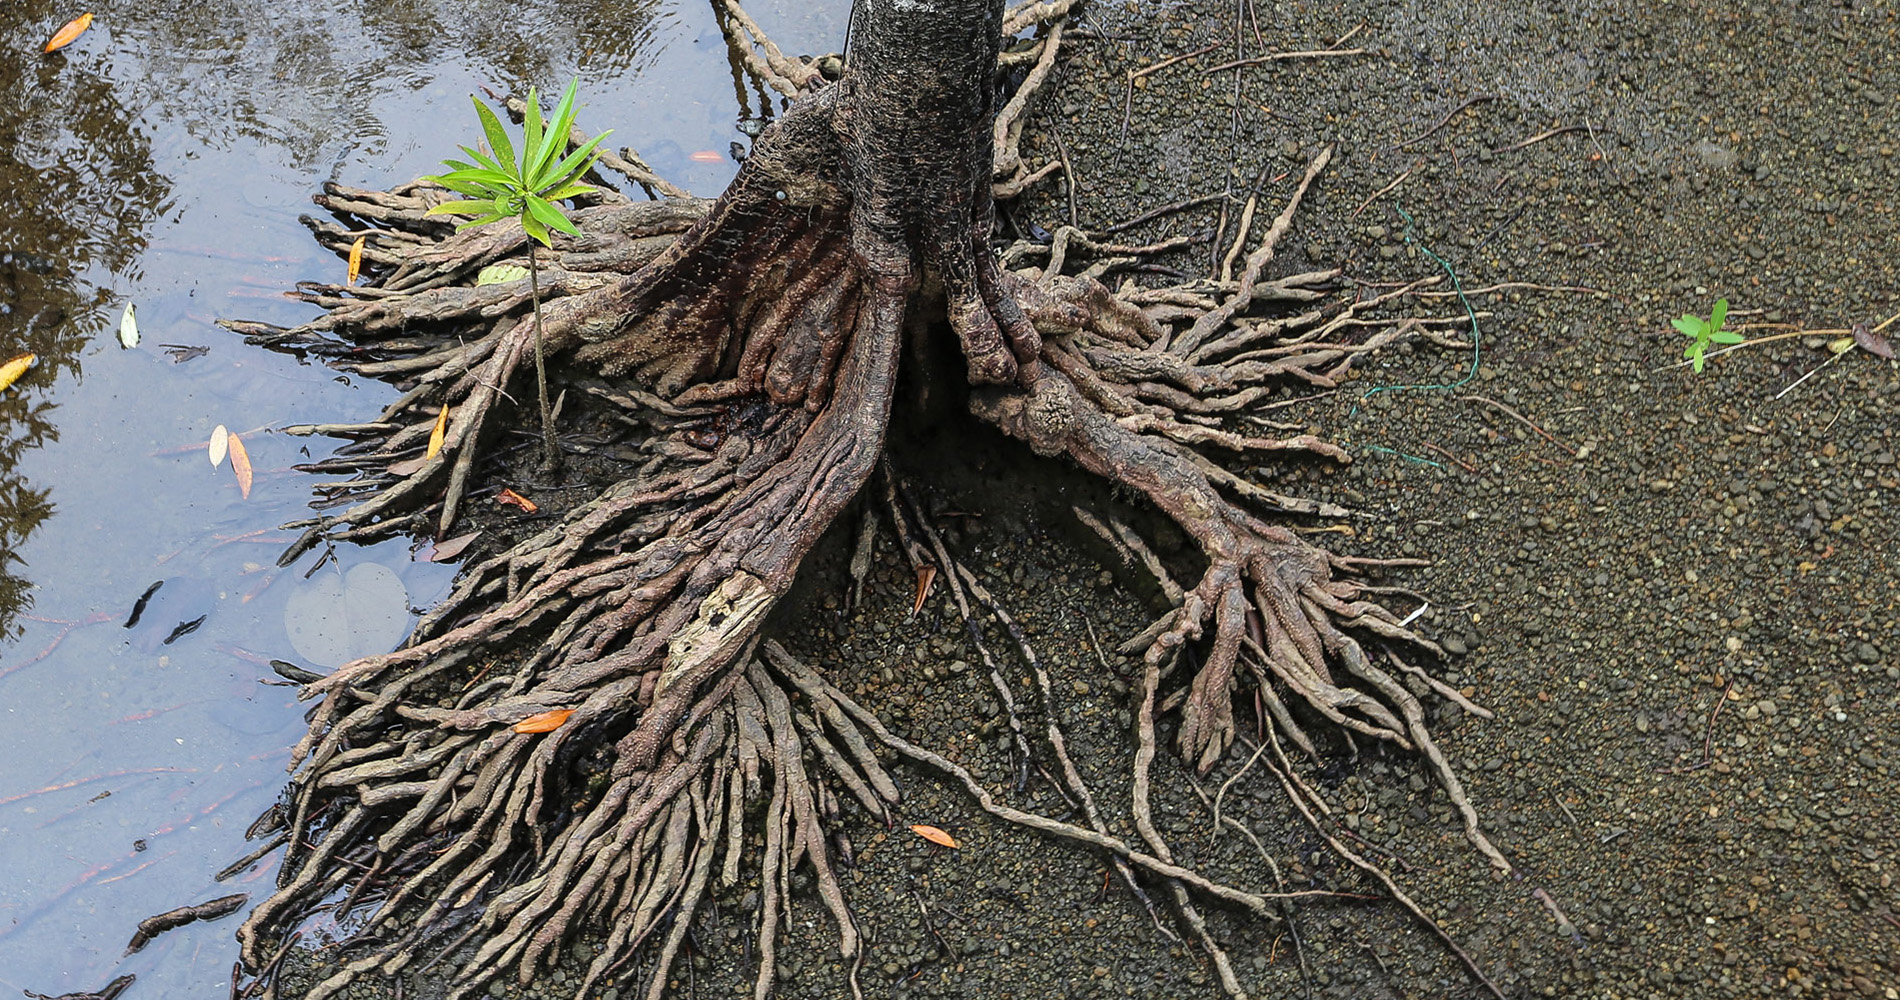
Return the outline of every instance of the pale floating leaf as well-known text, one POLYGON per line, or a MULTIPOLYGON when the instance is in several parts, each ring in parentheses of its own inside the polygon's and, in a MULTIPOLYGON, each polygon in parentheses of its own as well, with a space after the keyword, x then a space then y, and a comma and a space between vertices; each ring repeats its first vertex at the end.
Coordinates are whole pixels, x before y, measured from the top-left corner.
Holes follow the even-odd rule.
POLYGON ((506 283, 529 278, 529 270, 525 267, 509 264, 491 264, 478 271, 476 282, 477 287, 493 284, 506 283))
POLYGON ((16 357, 8 361, 4 365, 0 365, 0 392, 9 388, 28 370, 36 363, 37 358, 36 354, 28 353, 16 357))
POLYGON ((208 454, 210 462, 215 469, 221 466, 227 454, 230 438, 229 432, 225 425, 220 424, 215 427, 211 434, 208 447, 208 454))
POLYGON ((248 498, 253 482, 253 468, 246 449, 238 434, 227 433, 229 455, 243 500, 248 498))
POLYGON ((284 624, 291 644, 301 658, 318 666, 333 667, 361 657, 387 652, 400 643, 407 633, 409 621, 408 595, 396 572, 378 563, 361 563, 345 573, 322 573, 291 594, 285 605, 284 624))
POLYGON ((439 412, 428 441, 425 458, 432 459, 439 453, 444 444, 450 411, 450 407, 444 404, 439 412))
POLYGON ((119 327, 118 338, 123 348, 130 349, 138 347, 140 336, 136 323, 133 304, 128 303, 123 313, 119 327))

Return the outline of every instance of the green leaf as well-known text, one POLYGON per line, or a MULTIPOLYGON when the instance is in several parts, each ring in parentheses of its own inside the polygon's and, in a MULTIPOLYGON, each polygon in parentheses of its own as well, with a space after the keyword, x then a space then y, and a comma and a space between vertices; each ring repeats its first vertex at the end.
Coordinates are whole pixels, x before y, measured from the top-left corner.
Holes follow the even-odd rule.
POLYGON ((1692 370, 1697 373, 1702 372, 1705 364, 1705 358, 1700 350, 1697 350, 1692 358, 1692 370))
POLYGON ((534 173, 533 166, 544 140, 544 131, 537 90, 531 87, 526 103, 524 117, 525 134, 520 166, 520 177, 525 181, 531 179, 534 173))
POLYGON ((541 193, 541 196, 551 202, 557 202, 582 195, 594 193, 597 189, 590 185, 577 183, 570 183, 555 190, 541 193))
POLYGON ((578 79, 571 79, 529 162, 524 164, 523 176, 536 189, 548 187, 559 175, 550 173, 549 165, 557 159, 560 151, 565 149, 575 112, 574 106, 578 85, 578 79))
POLYGON ((506 283, 529 278, 529 271, 526 267, 510 264, 492 264, 481 269, 477 274, 476 287, 494 284, 506 283))
POLYGON ((491 213, 466 222, 456 225, 456 232, 478 227, 514 217, 508 214, 498 213, 491 213))
POLYGON ((504 188, 513 189, 521 186, 518 178, 495 167, 490 160, 487 166, 457 170, 448 175, 458 180, 471 181, 496 185, 504 188))
POLYGON ((1745 337, 1739 332, 1723 330, 1713 334, 1711 339, 1714 343, 1727 345, 1732 344, 1737 344, 1745 342, 1745 337))
POLYGON ((484 198, 492 198, 504 192, 496 190, 495 186, 462 179, 453 174, 447 175, 429 176, 422 179, 439 185, 451 191, 471 197, 484 198))
POLYGON ((1684 315, 1673 320, 1672 325, 1680 332, 1689 337, 1700 337, 1704 324, 1701 319, 1692 315, 1684 315))
POLYGON ((580 235, 578 230, 574 225, 561 211, 548 201, 531 195, 526 200, 527 212, 537 221, 548 228, 574 236, 580 235))
POLYGON ((551 248, 551 238, 546 227, 529 212, 524 212, 520 217, 521 224, 530 237, 551 248))
POLYGON ((478 201, 455 201, 442 203, 432 207, 427 211, 426 215, 454 214, 459 215, 477 215, 495 212, 495 203, 491 200, 482 200, 478 201))
POLYGON ((1719 331, 1724 327, 1729 307, 1728 299, 1720 298, 1715 303, 1707 325, 1713 331, 1719 331))
MULTIPOLYGON (((592 164, 596 157, 595 150, 601 141, 611 134, 611 129, 591 138, 587 143, 577 149, 547 173, 563 182, 571 183, 592 164)), ((541 185, 542 189, 554 186, 554 182, 546 185, 541 185)))
POLYGON ((517 173, 515 154, 508 133, 492 110, 481 101, 471 96, 471 100, 474 104, 483 129, 500 167, 507 173, 517 173))

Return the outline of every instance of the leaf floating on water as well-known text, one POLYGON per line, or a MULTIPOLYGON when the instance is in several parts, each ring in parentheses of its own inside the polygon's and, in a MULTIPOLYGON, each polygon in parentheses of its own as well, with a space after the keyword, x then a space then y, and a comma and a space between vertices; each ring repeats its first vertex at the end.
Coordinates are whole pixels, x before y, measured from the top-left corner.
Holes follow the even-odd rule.
POLYGON ((208 618, 208 613, 195 619, 178 624, 167 637, 162 641, 161 645, 169 645, 181 638, 197 630, 208 618))
POLYGON ((485 285, 506 283, 530 277, 528 269, 519 265, 505 264, 492 264, 481 268, 477 275, 476 286, 480 287, 485 285))
POLYGON ((129 629, 135 627, 141 618, 150 600, 163 585, 164 581, 161 579, 148 587, 135 602, 130 614, 123 627, 129 629))
POLYGON ((399 576, 386 565, 366 562, 351 567, 347 573, 327 572, 319 574, 292 592, 284 607, 284 627, 293 648, 303 660, 325 669, 365 656, 387 652, 399 644, 409 628, 408 594, 399 576))
POLYGON ((440 410, 429 438, 425 457, 432 460, 440 451, 444 444, 450 411, 450 406, 444 405, 440 410))
POLYGON ((122 315, 118 333, 118 338, 123 348, 129 349, 136 348, 140 340, 140 335, 136 323, 133 304, 128 303, 122 315))
POLYGON ((216 426, 210 436, 208 447, 208 457, 214 469, 221 466, 226 456, 231 438, 225 425, 220 424, 216 426))
POLYGON ((0 392, 9 388, 28 370, 36 363, 37 358, 36 354, 29 353, 13 358, 0 367, 0 392))
POLYGON ((357 237, 351 246, 348 258, 346 285, 355 285, 360 273, 363 252, 366 240, 366 234, 357 237))
POLYGON ((227 433, 229 455, 243 499, 248 499, 253 482, 253 468, 246 449, 238 435, 234 433, 227 433))
POLYGON ((68 22, 59 29, 44 46, 43 53, 50 53, 69 45, 88 29, 94 18, 93 12, 87 12, 68 22))
POLYGON ((480 535, 481 531, 474 531, 436 544, 428 557, 431 562, 443 562, 456 558, 480 535))
POLYGON ((937 827, 920 824, 914 824, 909 828, 919 836, 933 843, 953 849, 959 849, 960 845, 949 833, 937 827))
POLYGON ((171 358, 174 364, 186 362, 205 355, 209 353, 210 347, 197 345, 169 344, 160 345, 171 358))
POLYGON ((1866 323, 1859 323, 1852 328, 1852 333, 1855 343, 1864 350, 1881 358, 1891 360, 1895 359, 1895 354, 1886 337, 1870 328, 1866 323))
POLYGON ((560 709, 535 714, 513 725, 513 732, 524 734, 543 733, 552 731, 563 725, 574 713, 574 709, 560 709))
POLYGON ((538 505, 510 489, 504 488, 496 497, 497 501, 503 504, 516 507, 525 513, 532 514, 538 512, 538 505))

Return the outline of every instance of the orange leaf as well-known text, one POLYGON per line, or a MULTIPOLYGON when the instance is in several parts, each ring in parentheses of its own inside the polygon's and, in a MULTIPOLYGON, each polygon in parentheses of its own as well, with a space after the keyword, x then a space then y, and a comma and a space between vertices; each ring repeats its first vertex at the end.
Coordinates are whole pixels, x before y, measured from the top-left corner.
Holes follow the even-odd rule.
POLYGON ((934 565, 925 563, 918 566, 916 570, 917 580, 914 605, 911 614, 916 615, 924 606, 937 571, 934 565))
POLYGON ((532 501, 520 495, 511 489, 504 488, 496 497, 497 501, 504 504, 516 507, 526 513, 532 514, 538 511, 538 505, 532 501))
POLYGON ((45 45, 42 53, 51 53, 70 44, 86 31, 94 19, 94 13, 87 12, 68 22, 57 31, 45 45))
POLYGON ((366 235, 359 235, 353 243, 349 252, 346 284, 351 285, 355 284, 360 273, 363 251, 366 239, 366 235))
POLYGON ((939 828, 932 826, 920 824, 914 824, 910 828, 914 833, 931 842, 953 849, 957 849, 961 846, 950 834, 939 828))
POLYGON ((445 404, 440 410, 429 438, 425 457, 432 460, 440 451, 444 444, 450 408, 445 404))
POLYGON ((248 499, 253 481, 253 468, 245 447, 237 434, 231 432, 228 436, 228 447, 229 457, 240 488, 242 498, 248 499))
POLYGON ((512 727, 514 732, 526 734, 550 732, 562 726, 574 713, 574 709, 559 709, 536 714, 520 721, 512 727))
POLYGON ((29 353, 13 358, 0 367, 0 392, 10 387, 28 370, 34 365, 37 359, 36 354, 29 353))

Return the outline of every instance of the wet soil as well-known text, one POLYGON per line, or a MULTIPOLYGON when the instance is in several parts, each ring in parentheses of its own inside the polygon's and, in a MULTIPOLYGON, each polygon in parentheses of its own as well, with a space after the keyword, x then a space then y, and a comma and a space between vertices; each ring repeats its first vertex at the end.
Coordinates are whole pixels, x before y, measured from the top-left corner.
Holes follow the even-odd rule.
MULTIPOLYGON (((1266 467, 1255 474, 1274 488, 1350 506, 1352 534, 1315 536, 1353 554, 1434 559, 1395 581, 1431 599, 1420 624, 1456 654, 1438 670, 1498 717, 1435 713, 1436 731, 1516 875, 1498 879, 1462 838, 1442 796, 1412 759, 1361 746, 1311 769, 1353 829, 1510 997, 1900 996, 1900 730, 1900 576, 1894 559, 1900 371, 1860 350, 1832 359, 1823 336, 1742 349, 1691 372, 1669 320, 1727 297, 1741 322, 1838 329, 1900 313, 1895 257, 1900 18, 1880 5, 1359 3, 1266 7, 1239 31, 1242 54, 1324 48, 1346 34, 1366 53, 1206 72, 1236 56, 1232 5, 1099 4, 1079 23, 1073 53, 1029 129, 1029 157, 1071 156, 1075 193, 1053 180, 1011 213, 1022 228, 1106 224, 1182 199, 1255 185, 1270 216, 1318 144, 1338 146, 1275 264, 1283 272, 1340 264, 1364 282, 1420 279, 1449 266, 1467 290, 1507 281, 1590 290, 1476 294, 1478 352, 1402 348, 1371 361, 1343 391, 1286 412, 1350 447, 1351 467, 1266 467), (1127 72, 1214 45, 1209 52, 1128 83, 1127 72)), ((954 832, 960 851, 857 825, 850 893, 874 942, 859 981, 872 997, 1219 996, 1200 952, 1165 936, 1095 858, 989 822, 958 793, 903 770, 905 818, 954 832)), ((977 435, 900 451, 963 554, 1008 606, 1055 677, 1059 714, 1082 770, 1111 815, 1127 816, 1129 666, 1112 649, 1159 610, 1150 584, 1091 544, 1065 509, 1121 502, 1077 477, 977 435)), ((847 609, 838 570, 849 533, 839 530, 775 632, 916 742, 949 750, 1018 805, 1062 813, 1039 778, 1016 790, 994 693, 944 596, 910 617, 913 580, 886 537, 864 603, 847 609)), ((1212 916, 1253 996, 1474 997, 1480 990, 1447 951, 1389 902, 1303 902, 1277 927, 1212 916)), ((1325 851, 1257 770, 1224 792, 1223 811, 1253 829, 1289 887, 1371 891, 1325 851)), ((1157 764, 1157 820, 1184 859, 1246 885, 1273 883, 1254 846, 1213 830, 1192 780, 1166 753, 1157 764)), ((743 884, 707 915, 673 986, 680 996, 747 993, 756 948, 743 884)), ((804 895, 781 959, 783 997, 846 996, 827 917, 804 895)), ((1212 230, 1212 208, 1144 226, 1144 235, 1212 230)), ((568 996, 566 968, 528 987, 494 986, 492 995, 568 996)), ((1198 784, 1211 796, 1247 764, 1237 751, 1198 784)), ((1009 679, 1034 721, 1042 709, 1021 670, 1009 679)), ((1428 299, 1419 311, 1456 317, 1457 299, 1428 299)))

